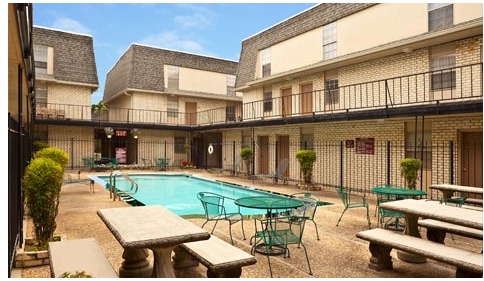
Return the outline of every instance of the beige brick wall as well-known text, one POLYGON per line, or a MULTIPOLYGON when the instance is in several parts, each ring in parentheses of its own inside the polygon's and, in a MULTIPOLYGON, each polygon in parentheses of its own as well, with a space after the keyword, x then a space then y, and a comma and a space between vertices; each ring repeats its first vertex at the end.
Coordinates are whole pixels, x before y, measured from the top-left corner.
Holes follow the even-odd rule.
POLYGON ((57 104, 57 109, 61 109, 65 110, 65 118, 80 119, 91 119, 91 88, 77 85, 61 84, 55 83, 48 83, 48 104, 57 104))

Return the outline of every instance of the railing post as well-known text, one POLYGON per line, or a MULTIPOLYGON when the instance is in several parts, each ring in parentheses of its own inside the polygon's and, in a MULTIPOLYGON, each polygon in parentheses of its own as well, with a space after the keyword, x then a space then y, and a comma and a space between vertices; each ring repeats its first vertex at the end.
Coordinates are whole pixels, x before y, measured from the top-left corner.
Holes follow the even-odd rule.
POLYGON ((386 173, 387 171, 386 179, 387 177, 386 184, 389 185, 390 185, 391 177, 390 179, 391 175, 390 171, 391 169, 391 146, 390 141, 387 141, 386 148, 386 173))
POLYGON ((232 151, 233 157, 232 155, 233 162, 232 167, 233 167, 232 171, 233 169, 233 175, 236 175, 236 169, 235 165, 236 161, 235 162, 236 158, 235 160, 236 157, 235 152, 235 141, 233 141, 232 147, 232 151))
POLYGON ((449 155, 450 153, 449 161, 450 161, 449 165, 450 179, 450 184, 454 184, 454 158, 453 143, 452 139, 449 143, 449 155))
POLYGON ((339 156, 340 160, 340 187, 343 187, 344 182, 343 179, 344 176, 342 175, 344 174, 343 171, 343 141, 340 141, 340 158, 339 156))

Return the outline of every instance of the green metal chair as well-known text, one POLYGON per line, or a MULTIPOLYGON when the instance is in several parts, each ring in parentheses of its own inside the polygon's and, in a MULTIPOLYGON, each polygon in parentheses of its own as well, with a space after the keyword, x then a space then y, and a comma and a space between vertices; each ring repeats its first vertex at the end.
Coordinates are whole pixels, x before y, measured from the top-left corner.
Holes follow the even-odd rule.
MULTIPOLYGON (((401 222, 405 220, 405 215, 402 213, 394 211, 381 208, 378 208, 378 221, 381 228, 394 228, 392 229, 403 231, 405 226, 405 224, 401 222)), ((377 202, 378 205, 382 203, 398 200, 400 199, 385 198, 385 197, 379 195, 377 199, 378 203, 377 202)))
POLYGON ((344 188, 340 187, 341 188, 337 188, 337 192, 341 200, 344 205, 344 209, 336 225, 337 226, 338 226, 344 214, 348 209, 355 208, 366 208, 367 219, 368 223, 368 227, 370 230, 371 226, 371 223, 369 215, 369 208, 368 204, 366 200, 366 194, 364 193, 353 191, 352 190, 348 188, 344 188))
POLYGON ((197 195, 203 206, 206 218, 206 221, 203 223, 202 228, 210 221, 214 221, 215 222, 211 232, 212 235, 216 227, 218 221, 223 220, 229 222, 229 233, 232 245, 233 244, 232 231, 232 225, 240 221, 244 240, 246 239, 245 234, 243 223, 243 216, 240 212, 240 207, 238 207, 238 212, 227 213, 226 208, 227 200, 233 201, 234 199, 217 194, 209 192, 199 192, 197 195))
MULTIPOLYGON (((308 266, 308 274, 312 275, 312 272, 309 259, 306 248, 302 240, 306 220, 308 220, 308 217, 300 216, 290 216, 276 217, 265 220, 260 220, 261 230, 257 232, 257 236, 260 237, 260 241, 253 246, 251 252, 253 255, 257 245, 262 245, 263 254, 267 256, 271 277, 273 277, 272 269, 270 261, 270 256, 277 255, 283 253, 285 258, 290 258, 291 252, 288 246, 295 243, 299 249, 302 245, 308 266)), ((259 246, 259 252, 261 249, 259 246)))
POLYGON ((317 240, 321 240, 320 239, 316 222, 314 220, 315 214, 318 206, 318 202, 320 202, 320 197, 311 193, 307 192, 298 192, 300 193, 295 193, 290 195, 291 197, 295 197, 305 202, 303 206, 296 209, 294 209, 290 210, 290 214, 294 216, 298 216, 307 217, 307 220, 312 221, 315 227, 317 236, 317 240))

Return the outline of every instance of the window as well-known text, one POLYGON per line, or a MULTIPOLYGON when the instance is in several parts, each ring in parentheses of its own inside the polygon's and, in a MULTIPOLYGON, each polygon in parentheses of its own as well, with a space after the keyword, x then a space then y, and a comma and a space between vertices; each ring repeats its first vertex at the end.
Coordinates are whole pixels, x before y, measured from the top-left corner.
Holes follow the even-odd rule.
POLYGON ((325 81, 324 100, 325 105, 328 105, 335 104, 339 103, 339 96, 338 79, 329 79, 325 81))
POLYGON ((313 149, 313 134, 301 134, 301 138, 300 149, 314 150, 313 149))
POLYGON ((176 66, 170 66, 169 64, 168 69, 168 88, 171 89, 178 90, 179 88, 179 68, 176 66))
POLYGON ((235 90, 234 92, 235 84, 235 79, 236 79, 235 75, 228 75, 226 76, 227 94, 229 96, 235 96, 235 90))
POLYGON ((448 3, 427 3, 428 9, 428 23, 429 31, 435 31, 445 29, 453 26, 453 5, 448 3))
POLYGON ((170 117, 178 117, 178 99, 176 98, 168 98, 167 105, 167 116, 170 117))
POLYGON ((323 26, 323 60, 328 60, 333 58, 336 57, 337 45, 337 37, 336 22, 334 22, 327 25, 323 26))
POLYGON ((431 48, 431 60, 430 64, 432 73, 431 74, 431 89, 436 90, 453 89, 456 85, 456 73, 455 68, 456 64, 455 49, 455 45, 451 44, 442 46, 431 48))
POLYGON ((273 107, 272 91, 270 89, 264 88, 263 91, 264 91, 263 96, 263 108, 264 112, 272 111, 273 107))
POLYGON ((43 86, 37 86, 35 90, 35 97, 36 107, 38 108, 43 107, 47 107, 47 89, 42 87, 43 86))
POLYGON ((236 121, 235 110, 235 106, 227 106, 226 109, 226 120, 229 121, 236 121))
POLYGON ((262 54, 262 77, 270 76, 271 74, 271 52, 270 48, 262 50, 261 56, 262 54))
POLYGON ((186 138, 184 137, 176 137, 176 135, 174 139, 175 143, 174 148, 175 149, 175 153, 180 154, 185 154, 185 149, 184 149, 186 138))
POLYGON ((34 48, 35 68, 35 73, 38 74, 47 74, 48 51, 48 46, 38 45, 34 44, 34 48))

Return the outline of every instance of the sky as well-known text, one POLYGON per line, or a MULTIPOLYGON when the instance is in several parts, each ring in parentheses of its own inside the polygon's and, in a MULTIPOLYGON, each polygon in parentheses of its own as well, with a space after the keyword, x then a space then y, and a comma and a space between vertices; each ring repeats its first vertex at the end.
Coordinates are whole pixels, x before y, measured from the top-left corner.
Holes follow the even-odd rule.
POLYGON ((252 2, 248 3, 217 3, 144 3, 140 4, 128 3, 33 3, 33 25, 37 26, 93 36, 95 58, 99 83, 99 88, 92 96, 92 104, 102 100, 106 75, 128 48, 133 43, 213 57, 235 61, 239 61, 242 41, 268 28, 316 5, 316 3, 307 3, 273 2, 267 1, 263 3, 252 2))

